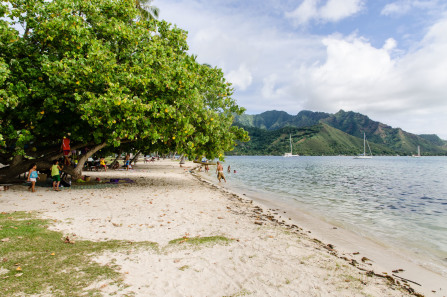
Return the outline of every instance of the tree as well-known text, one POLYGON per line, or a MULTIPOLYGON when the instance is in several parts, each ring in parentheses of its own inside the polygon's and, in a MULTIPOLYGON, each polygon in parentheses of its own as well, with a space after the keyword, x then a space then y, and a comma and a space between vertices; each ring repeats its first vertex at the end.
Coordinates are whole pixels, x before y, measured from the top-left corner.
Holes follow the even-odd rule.
POLYGON ((141 18, 146 20, 151 19, 158 19, 159 15, 159 8, 155 6, 151 5, 153 1, 154 0, 135 0, 135 4, 137 8, 140 12, 141 18))
MULTIPOLYGON (((60 144, 62 137, 71 132, 72 149, 90 148, 89 152, 79 160, 80 164, 97 151, 108 146, 118 147, 125 142, 155 150, 169 149, 191 156, 205 155, 210 158, 221 157, 225 151, 231 150, 236 140, 248 139, 247 133, 242 129, 231 126, 234 115, 244 112, 231 97, 232 91, 231 85, 226 82, 220 69, 207 67, 197 63, 195 57, 187 54, 186 32, 164 21, 139 19, 140 13, 131 0, 109 0, 87 1, 57 0, 49 2, 42 0, 9 0, 9 4, 0 4, 0 57, 0 163, 7 165, 0 170, 0 179, 8 179, 26 171, 31 163, 37 162, 39 168, 49 167, 51 161, 61 157, 60 144), (23 35, 14 28, 20 24, 24 29, 23 35)), ((81 175, 80 166, 75 170, 67 168, 68 172, 76 176, 81 175)))

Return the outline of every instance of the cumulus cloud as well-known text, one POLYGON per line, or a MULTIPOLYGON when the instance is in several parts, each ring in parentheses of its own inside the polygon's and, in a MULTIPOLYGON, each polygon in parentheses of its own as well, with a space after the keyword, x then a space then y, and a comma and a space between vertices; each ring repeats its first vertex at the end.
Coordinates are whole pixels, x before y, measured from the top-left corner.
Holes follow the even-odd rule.
MULTIPOLYGON (((447 18, 441 19, 424 30, 424 37, 407 49, 391 36, 378 45, 376 40, 371 41, 363 36, 360 30, 323 36, 285 30, 278 25, 278 21, 261 14, 251 15, 247 12, 212 6, 209 1, 189 0, 167 0, 154 4, 160 7, 162 17, 189 31, 188 42, 192 54, 198 55, 198 61, 222 68, 228 80, 232 82, 235 88, 234 98, 252 114, 274 109, 295 113, 305 109, 335 113, 340 109, 357 111, 365 114, 378 121, 416 133, 437 133, 446 140, 447 115, 447 58, 444 54, 447 50, 447 18)), ((299 6, 302 18, 303 23, 322 20, 323 14, 327 23, 331 18, 324 9, 337 2, 306 0, 299 6)), ((346 1, 343 10, 347 15, 360 12, 364 1, 346 1)), ((340 12, 333 12, 332 21, 344 15, 340 12)), ((290 19, 283 19, 284 23, 289 24, 290 19)))
POLYGON ((293 19, 297 25, 302 25, 308 23, 309 21, 318 17, 318 11, 317 6, 318 0, 304 0, 294 11, 286 13, 286 17, 293 19))
POLYGON ((295 102, 294 98, 289 97, 290 92, 285 91, 290 84, 292 78, 290 74, 300 65, 314 61, 325 53, 318 36, 308 36, 292 35, 276 27, 268 17, 262 15, 251 18, 245 14, 240 14, 233 10, 227 14, 212 6, 201 5, 199 1, 178 0, 155 3, 161 10, 161 17, 171 21, 175 20, 178 26, 188 31, 188 43, 192 54, 198 55, 198 61, 222 68, 226 77, 235 87, 235 97, 239 104, 254 112, 260 112, 270 109, 287 109, 292 103, 296 108, 300 108, 300 104, 295 102), (275 96, 278 100, 274 101, 270 95, 275 96), (273 77, 277 78, 273 82, 273 77))
POLYGON ((227 76, 228 81, 232 83, 234 86, 242 91, 246 90, 248 86, 252 83, 253 78, 251 73, 248 69, 243 63, 237 70, 230 71, 227 76))
POLYGON ((294 11, 286 13, 286 17, 292 19, 296 25, 304 25, 313 20, 320 22, 336 22, 356 14, 364 8, 364 0, 328 0, 323 5, 319 5, 321 1, 319 0, 304 0, 294 11))
POLYGON ((447 60, 444 53, 447 52, 447 18, 430 27, 424 39, 413 50, 394 58, 391 53, 397 46, 396 41, 389 38, 381 48, 375 48, 366 39, 356 36, 333 36, 323 39, 323 43, 327 50, 327 57, 323 64, 309 67, 296 73, 298 90, 306 93, 306 97, 311 99, 307 101, 305 107, 314 110, 320 110, 324 107, 330 110, 337 110, 341 109, 358 111, 391 125, 400 126, 404 123, 406 129, 416 133, 422 133, 426 127, 433 119, 437 118, 439 122, 431 127, 432 131, 446 137, 447 133, 440 128, 447 126, 447 117, 441 117, 447 113, 447 92, 445 88, 447 84, 447 60), (420 126, 423 117, 426 121, 424 126, 420 126), (411 120, 412 115, 419 120, 411 120))

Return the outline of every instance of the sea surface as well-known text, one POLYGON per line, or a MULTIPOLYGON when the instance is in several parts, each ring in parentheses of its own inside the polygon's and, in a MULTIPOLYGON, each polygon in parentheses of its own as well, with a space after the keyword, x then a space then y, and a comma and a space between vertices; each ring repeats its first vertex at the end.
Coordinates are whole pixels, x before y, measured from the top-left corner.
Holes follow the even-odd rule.
POLYGON ((303 209, 329 222, 389 246, 407 250, 427 261, 424 265, 446 276, 447 274, 447 157, 374 157, 370 159, 355 159, 343 156, 329 157, 302 156, 289 158, 268 156, 238 157, 226 157, 224 167, 231 166, 231 173, 225 172, 228 181, 235 186, 262 194, 288 203, 289 207, 303 209))

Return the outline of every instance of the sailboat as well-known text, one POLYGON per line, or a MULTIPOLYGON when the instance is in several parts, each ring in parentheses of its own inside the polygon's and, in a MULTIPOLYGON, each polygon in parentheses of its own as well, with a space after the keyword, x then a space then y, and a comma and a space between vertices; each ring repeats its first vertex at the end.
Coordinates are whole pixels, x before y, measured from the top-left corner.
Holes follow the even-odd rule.
POLYGON ((364 149, 363 154, 358 156, 354 157, 354 159, 371 159, 372 157, 372 155, 369 145, 366 140, 366 135, 364 132, 364 149), (368 144, 369 151, 369 155, 366 155, 366 144, 368 144))
POLYGON ((413 154, 412 157, 417 158, 421 157, 420 152, 420 147, 418 144, 418 154, 416 155, 413 154))
POLYGON ((289 135, 290 143, 290 153, 286 153, 285 152, 284 157, 297 157, 300 155, 293 155, 292 148, 292 143, 291 134, 289 135))

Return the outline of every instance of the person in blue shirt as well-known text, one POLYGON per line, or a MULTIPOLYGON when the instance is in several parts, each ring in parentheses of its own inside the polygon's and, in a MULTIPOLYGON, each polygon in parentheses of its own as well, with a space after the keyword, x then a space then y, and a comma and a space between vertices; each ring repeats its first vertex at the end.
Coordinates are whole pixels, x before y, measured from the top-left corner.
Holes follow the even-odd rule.
POLYGON ((34 162, 31 167, 28 173, 28 181, 32 183, 31 184, 29 187, 29 190, 33 192, 35 192, 35 186, 37 179, 39 179, 38 173, 37 170, 37 166, 34 162))

